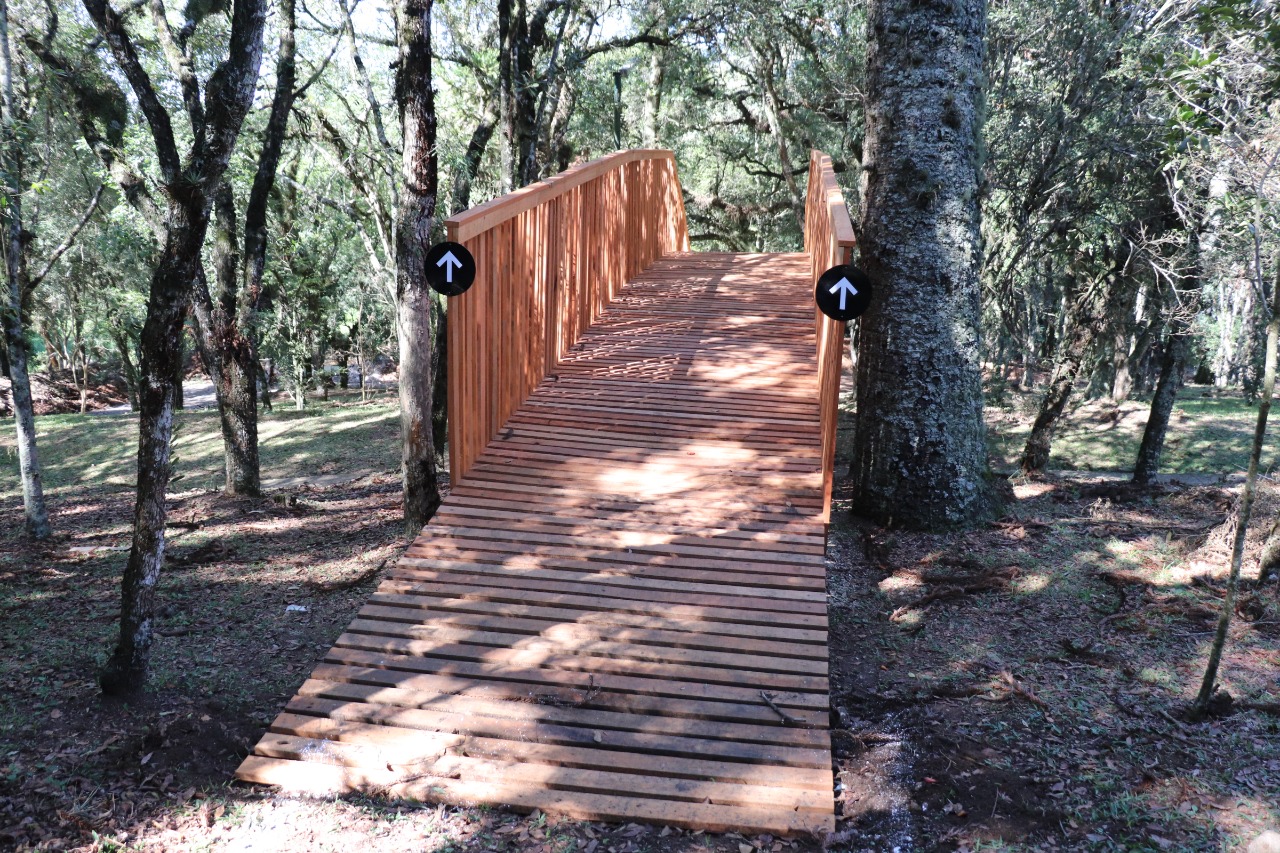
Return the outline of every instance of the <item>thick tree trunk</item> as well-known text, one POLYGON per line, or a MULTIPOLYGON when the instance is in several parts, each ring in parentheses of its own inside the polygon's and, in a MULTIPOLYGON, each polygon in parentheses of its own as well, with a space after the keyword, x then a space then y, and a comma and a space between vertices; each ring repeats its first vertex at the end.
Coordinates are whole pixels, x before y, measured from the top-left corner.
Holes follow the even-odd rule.
POLYGON ((182 336, 191 283, 196 275, 208 217, 202 195, 193 191, 188 199, 171 201, 167 220, 170 234, 153 277, 141 345, 140 428, 137 461, 138 475, 132 546, 123 577, 120 634, 115 650, 98 676, 103 692, 113 695, 138 691, 145 681, 153 638, 154 591, 164 562, 165 544, 166 494, 171 472, 171 444, 175 403, 175 364, 182 359, 182 336))
POLYGON ((1137 457, 1133 477, 1134 484, 1145 486, 1152 484, 1158 472, 1163 448, 1171 415, 1182 380, 1186 359, 1190 351, 1191 339, 1187 334, 1173 334, 1168 342, 1162 359, 1161 370, 1137 457))
POLYGON ((979 309, 980 214, 977 202, 986 10, 984 0, 959 0, 953 4, 919 4, 906 0, 870 0, 868 15, 867 141, 865 145, 860 243, 862 263, 875 288, 871 307, 861 320, 857 396, 859 402, 852 470, 855 510, 883 522, 919 528, 941 527, 969 522, 986 512, 989 500, 980 372, 979 309))
POLYGON ((431 55, 431 0, 399 0, 399 65, 396 87, 403 132, 402 172, 404 181, 396 223, 397 299, 404 519, 406 535, 415 536, 440 504, 432 427, 433 379, 432 311, 433 293, 426 280, 424 259, 430 243, 437 197, 438 167, 431 55))
POLYGON ((3 213, 6 278, 6 299, 0 313, 3 323, 8 374, 10 379, 23 498, 26 534, 36 539, 46 539, 51 533, 43 492, 28 368, 29 356, 22 316, 24 246, 21 207, 22 186, 20 156, 14 131, 13 69, 9 38, 8 6, 6 0, 0 0, 0 120, 0 170, 3 174, 3 213))

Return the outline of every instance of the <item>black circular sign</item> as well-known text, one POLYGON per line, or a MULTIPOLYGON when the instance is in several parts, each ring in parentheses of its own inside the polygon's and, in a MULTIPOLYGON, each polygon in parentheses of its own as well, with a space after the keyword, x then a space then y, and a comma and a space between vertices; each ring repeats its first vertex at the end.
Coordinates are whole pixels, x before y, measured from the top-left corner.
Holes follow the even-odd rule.
POLYGON ((432 247, 426 255, 425 265, 428 282, 433 289, 446 296, 456 296, 465 292, 473 284, 476 273, 476 267, 474 259, 470 252, 460 244, 452 242, 442 242, 432 247))
POLYGON ((838 321, 847 321, 858 317, 864 313, 868 307, 872 296, 872 290, 870 280, 863 272, 853 265, 840 265, 827 270, 819 279, 815 287, 815 300, 820 310, 826 315, 838 321))

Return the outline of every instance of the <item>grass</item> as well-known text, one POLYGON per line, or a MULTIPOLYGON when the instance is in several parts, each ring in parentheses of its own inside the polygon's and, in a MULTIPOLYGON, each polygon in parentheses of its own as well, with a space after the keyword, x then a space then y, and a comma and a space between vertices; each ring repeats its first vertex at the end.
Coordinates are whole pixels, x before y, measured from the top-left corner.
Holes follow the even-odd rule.
MULTIPOLYGON (((1185 389, 1173 410, 1161 467, 1162 472, 1178 474, 1219 475, 1245 470, 1258 408, 1237 393, 1225 393, 1196 385, 1185 389)), ((1149 411, 1149 401, 1133 400, 1114 405, 1107 401, 1076 402, 1059 425, 1054 438, 1049 468, 1059 470, 1106 471, 1132 471, 1149 411)), ((1008 470, 1014 468, 1025 444, 1039 404, 1039 395, 1008 392, 999 404, 991 403, 986 408, 989 450, 996 467, 1008 470)), ((1275 463, 1273 456, 1264 458, 1264 466, 1275 463)))
MULTIPOLYGON (((393 397, 379 396, 364 404, 353 396, 312 403, 302 412, 277 404, 274 411, 261 414, 259 428, 262 475, 265 480, 306 476, 393 470, 398 467, 398 408, 393 397)), ((37 419, 37 438, 46 492, 52 495, 71 493, 87 484, 131 489, 136 479, 137 415, 46 415, 37 419)), ((223 478, 222 442, 217 411, 208 409, 177 412, 174 444, 174 490, 220 489, 223 478)), ((12 430, 6 427, 0 435, 0 502, 21 498, 16 449, 12 430)))

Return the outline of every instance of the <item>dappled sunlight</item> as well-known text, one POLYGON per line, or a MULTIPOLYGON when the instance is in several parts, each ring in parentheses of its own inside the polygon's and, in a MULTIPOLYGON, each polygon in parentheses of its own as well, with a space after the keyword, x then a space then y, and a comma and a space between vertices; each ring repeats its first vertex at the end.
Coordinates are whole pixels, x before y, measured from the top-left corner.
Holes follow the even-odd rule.
POLYGON ((925 585, 919 576, 896 574, 890 576, 879 582, 878 586, 881 591, 889 595, 921 589, 925 585))
POLYGON ((1044 590, 1052 581, 1052 576, 1045 574, 1023 574, 1016 578, 1011 583, 1011 587, 1016 593, 1025 594, 1040 592, 1044 590))
POLYGON ((1013 483, 1013 489, 1015 497, 1019 500, 1026 500, 1039 497, 1054 491, 1057 487, 1052 483, 1027 480, 1013 483))
POLYGON ((822 476, 808 275, 803 256, 759 257, 727 288, 718 270, 685 282, 686 298, 664 293, 672 276, 632 284, 505 424, 286 708, 239 770, 239 778, 279 785, 382 792, 445 802, 497 803, 605 819, 654 819, 701 827, 786 833, 832 827, 822 476), (781 323, 708 304, 709 288, 748 305, 761 294, 793 315, 781 323))

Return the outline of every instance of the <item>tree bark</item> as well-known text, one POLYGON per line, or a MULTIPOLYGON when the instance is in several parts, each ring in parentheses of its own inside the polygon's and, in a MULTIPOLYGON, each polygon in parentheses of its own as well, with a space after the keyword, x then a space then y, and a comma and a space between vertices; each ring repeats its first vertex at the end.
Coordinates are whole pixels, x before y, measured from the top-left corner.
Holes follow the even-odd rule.
POLYGON ((986 10, 984 0, 960 0, 953 4, 919 4, 906 0, 871 0, 868 9, 867 141, 865 146, 860 241, 862 263, 875 288, 871 307, 862 318, 857 393, 859 403, 852 471, 855 510, 884 523, 920 528, 943 527, 971 522, 987 511, 989 500, 980 372, 979 327, 980 222, 978 184, 986 10))
POLYGON ((84 6, 132 90, 152 132, 158 169, 167 199, 163 247, 153 273, 141 343, 140 425, 137 463, 138 475, 132 546, 123 575, 120 633, 117 645, 98 677, 105 694, 134 693, 145 684, 152 642, 155 589, 164 560, 166 495, 171 472, 171 443, 177 391, 173 376, 180 367, 184 324, 192 284, 202 272, 201 253, 209 223, 211 194, 222 178, 252 99, 260 67, 266 14, 265 0, 234 0, 226 58, 210 75, 206 89, 207 101, 193 118, 193 138, 185 164, 181 157, 168 112, 148 74, 119 13, 105 0, 83 0, 84 6))
POLYGON ((1026 474, 1042 471, 1047 465, 1050 457, 1053 435, 1072 393, 1083 363, 1094 342, 1105 330, 1108 302, 1114 289, 1110 285, 1120 274, 1126 261, 1119 260, 1111 272, 1086 285, 1067 310, 1069 320, 1056 348, 1055 360, 1047 386, 1020 461, 1021 471, 1026 474))
POLYGON ((402 169, 404 184, 396 221, 397 297, 396 303, 399 346, 399 392, 401 415, 403 502, 406 536, 415 537, 440 504, 432 423, 433 395, 432 292, 426 280, 425 255, 429 248, 437 198, 438 168, 434 95, 432 82, 431 27, 432 0, 400 0, 398 40, 399 58, 396 91, 402 125, 403 150, 402 169))
POLYGON ((665 63, 667 50, 656 46, 650 51, 647 87, 644 105, 642 136, 645 147, 650 148, 657 147, 660 134, 662 94, 665 75, 665 63))
POLYGON ((215 291, 211 294, 204 274, 199 274, 194 284, 194 305, 205 365, 215 390, 224 450, 224 493, 230 495, 256 495, 260 493, 260 471, 257 422, 257 362, 255 349, 241 322, 243 298, 239 288, 241 265, 235 204, 229 184, 223 182, 216 191, 213 205, 215 213, 214 264, 215 291))
POLYGON ((452 211, 457 213, 469 208, 472 186, 479 172, 484 154, 497 126, 499 118, 499 108, 497 94, 494 90, 486 97, 484 113, 474 129, 467 146, 462 167, 455 172, 452 196, 452 211))
MULTIPOLYGON (((1280 264, 1278 264, 1272 287, 1270 306, 1271 315, 1267 326, 1261 395, 1248 468, 1238 510, 1228 583, 1201 685, 1191 710, 1192 718, 1202 718, 1208 714, 1216 688, 1216 679, 1234 610, 1258 475, 1262 450, 1265 442, 1267 421, 1275 390, 1278 350, 1280 346, 1280 264)), ((1263 273, 1258 269, 1258 284, 1261 289, 1263 273)))
POLYGON ((132 411, 138 411, 139 405, 138 400, 139 378, 138 370, 132 358, 128 334, 122 329, 115 329, 112 334, 112 339, 116 346, 117 352, 121 359, 127 385, 127 392, 132 411))
POLYGON ((23 320, 22 306, 25 288, 23 262, 25 247, 21 206, 22 186, 20 151, 17 136, 13 85, 14 72, 10 41, 7 0, 0 0, 0 149, 0 170, 3 174, 4 203, 2 216, 4 229, 6 280, 6 303, 2 310, 8 373, 11 380, 11 391, 24 505, 24 524, 27 535, 35 539, 47 539, 51 533, 43 491, 28 367, 29 354, 23 320))
POLYGON ((166 494, 171 472, 170 456, 175 404, 174 364, 181 360, 183 330, 190 287, 196 274, 208 219, 207 205, 197 187, 171 201, 166 219, 170 235, 153 276, 141 344, 140 426, 137 460, 138 474, 132 545, 122 582, 122 604, 119 642, 99 675, 100 687, 109 695, 137 692, 145 683, 153 637, 154 592, 164 562, 165 542, 166 494))
POLYGON ((1158 473, 1163 448, 1172 411, 1178 392, 1182 386, 1182 379, 1187 356, 1190 352, 1191 338, 1184 332, 1176 332, 1171 335, 1162 358, 1161 370, 1135 464, 1133 482, 1138 485, 1147 486, 1153 483, 1158 473))

